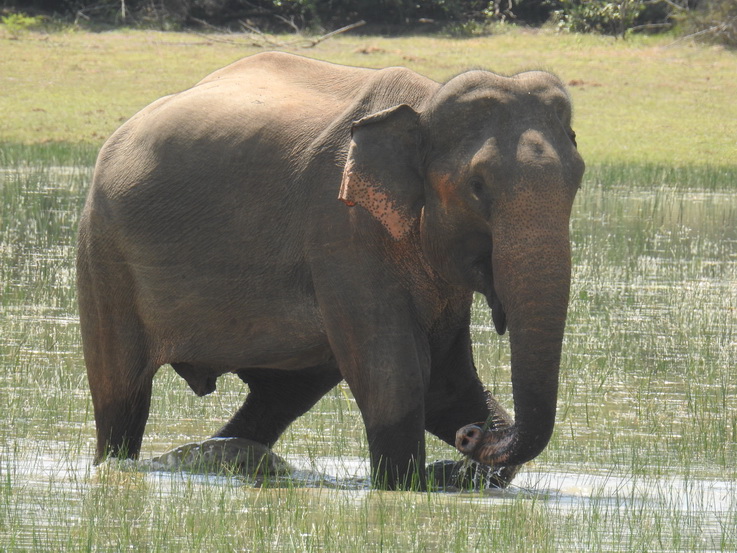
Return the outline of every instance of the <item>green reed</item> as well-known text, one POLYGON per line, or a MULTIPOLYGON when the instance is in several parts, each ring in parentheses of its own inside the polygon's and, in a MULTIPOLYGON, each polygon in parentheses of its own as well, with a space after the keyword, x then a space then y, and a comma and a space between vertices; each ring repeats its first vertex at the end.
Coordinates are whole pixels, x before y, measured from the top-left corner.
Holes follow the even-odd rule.
POLYGON ((681 189, 714 190, 733 190, 737 179, 737 168, 734 164, 716 165, 705 164, 701 165, 666 165, 655 163, 609 163, 597 163, 588 167, 584 179, 584 186, 599 185, 606 189, 613 187, 642 187, 650 189, 661 186, 666 186, 681 189))

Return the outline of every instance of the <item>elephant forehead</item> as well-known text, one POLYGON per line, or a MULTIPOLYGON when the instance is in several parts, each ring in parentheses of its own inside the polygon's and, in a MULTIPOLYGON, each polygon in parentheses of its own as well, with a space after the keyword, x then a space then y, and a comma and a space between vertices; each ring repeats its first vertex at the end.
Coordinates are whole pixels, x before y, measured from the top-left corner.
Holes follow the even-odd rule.
POLYGON ((526 71, 515 75, 509 78, 513 81, 522 89, 532 91, 548 91, 552 90, 565 91, 564 85, 559 78, 551 73, 544 71, 526 71))
POLYGON ((501 118, 512 119, 519 117, 545 117, 546 112, 555 111, 564 116, 570 109, 570 100, 560 80, 552 74, 540 71, 522 73, 509 78, 482 71, 476 71, 463 74, 446 83, 436 94, 428 111, 428 120, 434 125, 443 127, 457 125, 471 126, 497 120, 501 118))

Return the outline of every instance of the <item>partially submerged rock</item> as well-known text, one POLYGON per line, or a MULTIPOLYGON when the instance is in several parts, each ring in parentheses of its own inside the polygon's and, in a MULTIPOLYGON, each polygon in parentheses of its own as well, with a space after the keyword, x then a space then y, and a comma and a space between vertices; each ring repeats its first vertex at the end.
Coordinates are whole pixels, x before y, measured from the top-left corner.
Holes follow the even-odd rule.
POLYGON ((289 463, 262 444, 242 438, 212 438, 201 442, 189 443, 175 448, 157 457, 138 461, 137 468, 153 471, 183 471, 202 474, 230 473, 253 477, 272 476, 286 476, 292 473, 294 469, 289 463))

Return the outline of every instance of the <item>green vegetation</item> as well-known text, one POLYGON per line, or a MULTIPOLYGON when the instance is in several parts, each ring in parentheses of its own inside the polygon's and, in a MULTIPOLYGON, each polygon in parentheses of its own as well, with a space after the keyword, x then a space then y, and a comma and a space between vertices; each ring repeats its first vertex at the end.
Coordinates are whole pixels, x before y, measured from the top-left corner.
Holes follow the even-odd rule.
MULTIPOLYGON (((636 163, 683 167, 691 165, 724 166, 737 162, 734 138, 737 134, 737 104, 733 100, 737 53, 673 43, 671 39, 646 37, 623 41, 601 36, 535 32, 503 27, 493 36, 468 39, 353 37, 342 35, 309 49, 292 48, 297 53, 345 64, 369 66, 405 65, 440 81, 470 67, 483 67, 507 74, 538 67, 556 72, 569 86, 574 102, 575 124, 582 153, 590 166, 602 163, 636 163)), ((0 141, 8 143, 83 142, 96 147, 123 121, 159 96, 187 88, 216 68, 262 50, 240 35, 201 35, 132 31, 93 34, 76 32, 52 34, 30 33, 21 40, 3 40, 0 62, 3 96, 0 102, 0 141)))
POLYGON ((623 36, 628 29, 632 28, 640 15, 644 11, 646 4, 640 0, 624 0, 617 2, 609 2, 605 0, 584 1, 578 0, 561 0, 559 9, 554 12, 554 18, 562 29, 575 32, 596 32, 623 36))
POLYGON ((724 45, 732 48, 737 47, 737 0, 703 0, 698 3, 698 8, 694 10, 682 10, 674 15, 674 19, 680 23, 682 32, 705 42, 724 45))
MULTIPOLYGON (((579 142, 589 167, 571 218, 574 272, 555 436, 546 451, 520 474, 513 489, 498 493, 431 494, 374 492, 360 486, 312 488, 299 481, 282 488, 257 488, 237 477, 139 473, 111 464, 93 468, 94 425, 81 352, 74 282, 75 230, 99 145, 123 120, 157 97, 192 85, 210 71, 258 49, 236 34, 203 36, 134 31, 93 34, 23 32, 18 39, 0 38, 0 301, 0 398, 5 422, 0 429, 0 548, 4 551, 198 550, 217 551, 607 551, 735 551, 737 547, 737 283, 736 108, 733 97, 736 54, 645 36, 623 42, 605 37, 521 31, 501 26, 493 36, 468 39, 339 37, 297 52, 341 63, 380 66, 402 64, 441 80, 471 65, 509 73, 538 66, 555 71, 569 84, 574 101, 579 142)), ((365 475, 368 452, 361 418, 346 386, 339 386, 287 431, 275 451, 295 464, 336 475, 365 475)), ((236 377, 219 379, 217 393, 200 399, 166 366, 155 378, 152 411, 144 440, 143 456, 154 456, 183 443, 206 438, 243 402, 245 387, 236 377)), ((481 378, 505 406, 512 407, 507 337, 498 338, 481 299, 474 313, 474 349, 481 378)), ((428 460, 458 457, 450 447, 430 438, 428 460)))
POLYGON ((10 13, 1 17, 0 18, 0 24, 9 35, 10 38, 17 39, 25 32, 42 26, 43 22, 43 18, 39 16, 33 17, 20 13, 10 13))
POLYGON ((553 22, 570 31, 603 33, 623 37, 632 32, 662 32, 677 29, 694 34, 701 39, 733 46, 737 45, 737 0, 425 0, 421 2, 410 0, 176 0, 165 2, 145 0, 4 0, 5 10, 32 10, 51 15, 56 23, 95 28, 102 26, 129 26, 167 30, 188 28, 207 29, 247 30, 257 34, 263 31, 313 33, 357 23, 367 24, 368 33, 442 32, 466 36, 489 33, 492 26, 499 21, 539 27, 547 22, 553 22))

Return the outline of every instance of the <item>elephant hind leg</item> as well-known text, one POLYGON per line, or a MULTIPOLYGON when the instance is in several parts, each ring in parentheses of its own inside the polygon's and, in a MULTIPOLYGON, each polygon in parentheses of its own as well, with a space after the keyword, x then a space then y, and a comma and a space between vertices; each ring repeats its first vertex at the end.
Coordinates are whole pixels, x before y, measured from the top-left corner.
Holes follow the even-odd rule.
POLYGON ((238 371, 238 376, 249 385, 250 391, 243 405, 228 423, 215 434, 216 437, 236 437, 248 439, 272 447, 287 427, 297 418, 309 410, 313 405, 342 380, 340 373, 333 364, 299 370, 249 369, 238 371))
POLYGON ((96 329, 97 337, 89 347, 85 342, 85 356, 89 384, 93 402, 97 433, 97 447, 95 459, 96 464, 102 461, 107 456, 134 458, 138 456, 150 407, 154 369, 148 363, 139 344, 126 342, 125 338, 132 338, 131 332, 120 333, 107 329, 96 329))
POLYGON ((150 406, 152 380, 143 381, 133 385, 127 385, 119 380, 111 379, 113 386, 118 387, 118 394, 111 398, 109 394, 99 392, 99 382, 97 392, 93 392, 93 400, 97 432, 97 448, 94 463, 98 464, 109 456, 123 458, 135 458, 139 455, 150 406))
POLYGON ((95 459, 96 464, 102 461, 107 456, 134 458, 138 456, 150 407, 153 377, 156 369, 149 365, 139 341, 132 336, 135 332, 116 332, 108 328, 98 328, 91 332, 87 330, 86 334, 94 334, 91 345, 85 344, 85 359, 87 366, 87 374, 93 402, 97 433, 97 447, 95 459))
POLYGON ((114 271, 105 271, 106 265, 91 267, 86 249, 82 245, 78 262, 78 270, 80 323, 88 380, 93 402, 97 436, 95 465, 107 456, 124 457, 138 457, 150 406, 153 377, 158 367, 153 365, 149 358, 147 341, 142 324, 136 312, 131 280, 120 267, 124 264, 116 263, 114 271))

